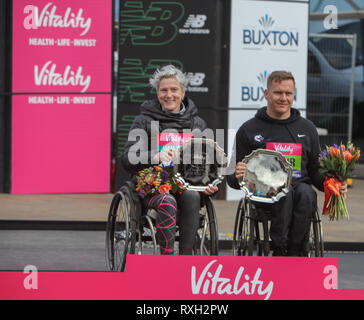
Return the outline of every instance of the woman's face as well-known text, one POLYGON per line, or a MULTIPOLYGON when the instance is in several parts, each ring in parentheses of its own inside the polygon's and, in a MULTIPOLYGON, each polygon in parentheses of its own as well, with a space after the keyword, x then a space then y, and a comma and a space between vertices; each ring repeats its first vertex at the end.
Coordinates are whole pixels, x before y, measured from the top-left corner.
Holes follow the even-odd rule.
POLYGON ((157 91, 157 96, 160 103, 166 110, 173 112, 179 112, 181 103, 185 95, 185 91, 179 82, 174 76, 170 78, 165 78, 160 81, 158 90, 157 91))

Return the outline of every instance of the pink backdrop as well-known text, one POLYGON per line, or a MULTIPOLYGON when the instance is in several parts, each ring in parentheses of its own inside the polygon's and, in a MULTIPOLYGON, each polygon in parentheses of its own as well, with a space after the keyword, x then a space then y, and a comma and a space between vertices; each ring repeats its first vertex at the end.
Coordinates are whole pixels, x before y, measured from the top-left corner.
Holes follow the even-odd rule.
POLYGON ((70 1, 58 0, 49 1, 39 0, 13 0, 13 64, 12 87, 14 93, 12 103, 12 193, 44 193, 109 192, 110 176, 111 98, 111 52, 112 39, 111 35, 112 1, 98 0, 74 0, 70 1))

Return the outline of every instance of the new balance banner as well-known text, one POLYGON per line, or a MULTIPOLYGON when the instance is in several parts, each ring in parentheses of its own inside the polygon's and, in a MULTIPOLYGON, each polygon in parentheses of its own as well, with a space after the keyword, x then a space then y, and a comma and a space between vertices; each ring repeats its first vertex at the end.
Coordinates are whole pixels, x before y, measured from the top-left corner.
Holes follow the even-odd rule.
POLYGON ((118 78, 118 107, 116 141, 116 181, 119 186, 128 176, 122 167, 120 160, 127 135, 128 123, 130 128, 132 120, 139 111, 140 104, 146 100, 156 98, 156 92, 149 86, 149 79, 157 68, 167 64, 173 64, 187 74, 189 80, 187 94, 197 105, 200 116, 206 120, 211 129, 226 128, 226 112, 222 112, 221 107, 222 94, 219 88, 221 79, 222 33, 223 1, 219 0, 153 1, 120 1, 119 55, 118 78))

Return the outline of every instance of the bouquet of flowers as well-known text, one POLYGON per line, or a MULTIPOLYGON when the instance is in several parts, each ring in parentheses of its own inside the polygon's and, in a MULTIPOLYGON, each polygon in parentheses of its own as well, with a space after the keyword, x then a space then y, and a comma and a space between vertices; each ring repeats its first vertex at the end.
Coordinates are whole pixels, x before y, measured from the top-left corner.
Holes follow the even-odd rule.
POLYGON ((148 195, 164 194, 169 192, 182 194, 182 192, 186 190, 182 185, 177 179, 174 174, 173 167, 173 162, 166 165, 156 165, 152 167, 146 168, 138 172, 136 190, 141 197, 143 198, 148 195))
POLYGON ((356 162, 360 156, 360 150, 354 146, 350 141, 345 147, 344 143, 340 145, 326 146, 326 150, 320 154, 319 159, 320 167, 319 171, 325 175, 324 187, 325 197, 323 212, 323 216, 328 212, 330 220, 337 220, 344 217, 349 218, 349 216, 345 200, 343 196, 340 192, 340 189, 342 185, 342 181, 346 180, 349 176, 349 175, 355 167, 356 162))

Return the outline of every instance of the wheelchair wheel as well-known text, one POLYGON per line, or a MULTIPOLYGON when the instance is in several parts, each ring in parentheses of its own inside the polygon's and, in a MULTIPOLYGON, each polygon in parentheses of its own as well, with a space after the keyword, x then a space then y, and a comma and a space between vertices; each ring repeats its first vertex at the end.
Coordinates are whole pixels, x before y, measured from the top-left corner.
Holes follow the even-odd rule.
POLYGON ((215 209, 212 201, 209 196, 204 196, 203 201, 203 205, 200 211, 200 227, 196 235, 196 239, 194 247, 194 255, 218 255, 218 246, 219 246, 217 222, 215 209))
POLYGON ((247 255, 249 235, 248 217, 248 208, 247 203, 243 197, 239 203, 235 219, 233 239, 233 255, 236 256, 247 255))
POLYGON ((141 217, 141 222, 137 228, 136 243, 136 248, 135 252, 139 255, 144 254, 152 254, 156 255, 160 254, 160 249, 156 237, 156 230, 155 221, 157 213, 154 209, 149 209, 146 215, 141 217))
POLYGON ((135 210, 134 202, 130 190, 127 186, 122 186, 118 192, 114 196, 112 200, 109 212, 106 233, 106 253, 108 266, 111 271, 125 271, 126 261, 126 254, 134 254, 135 250, 136 229, 135 210))
POLYGON ((307 252, 307 254, 310 258, 312 256, 319 257, 323 257, 324 255, 324 250, 323 233, 321 219, 319 214, 316 210, 313 214, 311 221, 309 236, 307 252))

